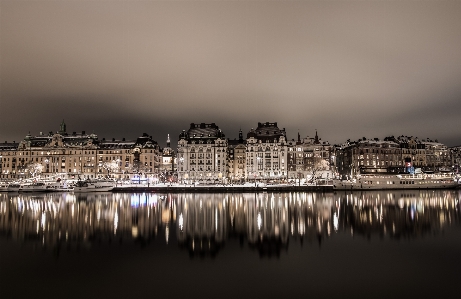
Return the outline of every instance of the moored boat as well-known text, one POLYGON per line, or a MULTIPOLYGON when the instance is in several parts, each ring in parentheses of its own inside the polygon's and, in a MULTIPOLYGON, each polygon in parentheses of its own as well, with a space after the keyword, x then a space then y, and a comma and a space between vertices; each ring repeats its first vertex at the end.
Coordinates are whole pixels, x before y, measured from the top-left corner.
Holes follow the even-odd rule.
POLYGON ((74 186, 74 192, 105 192, 112 191, 115 186, 115 182, 111 180, 87 180, 85 181, 78 181, 74 186))
POLYGON ((375 190, 398 189, 443 189, 456 188, 458 184, 454 177, 447 175, 429 175, 423 174, 413 175, 409 174, 389 175, 382 174, 384 175, 360 175, 356 178, 352 180, 333 180, 333 186, 334 190, 375 190))
POLYGON ((8 185, 7 190, 9 192, 16 192, 20 191, 20 190, 22 187, 22 185, 17 183, 12 183, 8 185))
POLYGON ((8 190, 8 184, 4 182, 0 182, 0 192, 7 192, 8 190))
POLYGON ((19 191, 24 192, 46 192, 47 190, 47 185, 43 182, 33 182, 35 183, 24 185, 21 186, 23 187, 19 189, 19 191))

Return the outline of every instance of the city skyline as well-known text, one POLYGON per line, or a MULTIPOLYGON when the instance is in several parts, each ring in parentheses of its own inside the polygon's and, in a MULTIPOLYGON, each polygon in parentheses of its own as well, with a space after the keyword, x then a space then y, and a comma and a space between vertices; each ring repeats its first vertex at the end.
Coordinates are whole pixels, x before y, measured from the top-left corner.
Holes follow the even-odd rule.
MULTIPOLYGON (((170 136, 175 134, 166 133, 164 139, 156 140, 153 135, 146 132, 140 133, 138 135, 134 134, 128 135, 136 137, 128 138, 122 137, 118 138, 101 136, 98 132, 94 130, 90 132, 83 130, 72 131, 72 128, 61 131, 61 127, 63 124, 67 128, 64 118, 60 125, 56 125, 52 130, 44 131, 29 131, 25 136, 12 140, 5 140, 2 142, 11 144, 15 143, 18 144, 22 141, 28 138, 41 137, 51 137, 56 134, 63 134, 63 136, 93 136, 97 139, 108 142, 112 140, 117 142, 134 141, 138 138, 148 136, 160 146, 160 148, 168 148, 177 149, 178 142, 181 140, 181 136, 188 129, 184 129, 176 135, 180 136, 176 139, 170 136)), ((318 131, 316 128, 313 134, 305 135, 300 134, 300 130, 297 131, 297 134, 286 140, 289 142, 308 139, 314 140, 317 136, 321 143, 337 146, 346 145, 351 143, 369 140, 383 140, 395 137, 413 138, 417 141, 424 142, 433 142, 447 145, 442 141, 436 138, 412 136, 402 134, 394 136, 394 135, 374 137, 360 137, 356 139, 347 138, 338 143, 331 143, 328 139, 318 135, 318 131)), ((237 136, 228 136, 225 131, 220 128, 218 124, 212 123, 212 124, 217 126, 225 135, 224 139, 227 140, 239 141, 238 135, 242 130, 243 140, 245 143, 248 135, 261 125, 269 124, 271 122, 258 122, 256 125, 247 131, 240 128, 237 136)), ((287 132, 287 136, 291 135, 294 132, 287 132)), ((191 123, 190 125, 200 125, 200 123, 195 124, 191 123)), ((158 131, 157 132, 156 136, 161 136, 158 131)), ((446 145, 449 147, 460 147, 458 146, 454 146, 446 145)), ((272 123, 277 125, 277 121, 272 123)), ((206 124, 202 122, 201 124, 206 124)))
POLYGON ((21 141, 29 131, 34 135, 56 131, 60 122, 65 119, 69 132, 93 132, 101 138, 134 139, 146 132, 164 148, 169 133, 175 148, 180 133, 192 123, 216 123, 230 139, 238 138, 239 128, 246 134, 260 122, 278 122, 280 128, 285 128, 288 140, 314 135, 317 129, 322 140, 335 144, 364 137, 375 138, 404 135, 435 139, 449 146, 461 145, 459 129, 461 58, 461 35, 461 2, 389 2, 385 1, 335 2, 298 2, 286 1, 266 3, 245 1, 181 2, 135 1, 112 2, 100 1, 44 2, 0 1, 0 95, 1 113, 0 142, 21 141))

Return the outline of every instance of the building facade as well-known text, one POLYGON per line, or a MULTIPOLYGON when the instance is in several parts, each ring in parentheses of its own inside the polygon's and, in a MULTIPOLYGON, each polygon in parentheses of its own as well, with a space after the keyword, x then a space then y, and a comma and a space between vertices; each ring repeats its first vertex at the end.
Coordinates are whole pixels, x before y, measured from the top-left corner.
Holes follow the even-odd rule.
POLYGON ((243 138, 243 133, 241 129, 239 131, 239 140, 228 140, 228 151, 227 155, 228 161, 228 168, 227 179, 230 184, 236 183, 243 183, 245 179, 246 175, 246 148, 245 141, 243 138))
POLYGON ((258 123, 258 127, 256 129, 252 129, 248 132, 246 142, 246 153, 245 157, 246 165, 246 180, 249 181, 253 180, 256 181, 282 181, 287 179, 287 144, 285 128, 279 129, 276 122, 272 123, 267 122, 265 123, 258 123))
POLYGON ((337 168, 339 173, 344 177, 348 176, 350 177, 362 173, 380 173, 429 172, 448 171, 452 170, 452 160, 450 152, 446 146, 438 141, 427 140, 420 140, 414 137, 401 136, 397 137, 390 136, 385 138, 384 140, 363 138, 357 141, 352 142, 349 140, 341 146, 336 147, 337 168))
POLYGON ((1 177, 5 179, 23 179, 38 176, 45 178, 74 178, 89 179, 104 176, 109 176, 115 178, 128 178, 134 175, 151 176, 157 173, 160 163, 159 146, 147 133, 133 141, 117 140, 113 139, 109 141, 104 139, 99 140, 97 134, 86 134, 85 131, 69 133, 66 130, 66 125, 63 120, 60 126, 60 130, 55 133, 51 132, 47 134, 41 133, 37 136, 28 135, 18 144, 10 144, 0 147, 0 155, 2 159, 1 177))
POLYGON ((208 124, 204 123, 197 124, 191 123, 188 131, 183 130, 179 136, 177 152, 177 165, 178 181, 188 184, 210 184, 219 182, 224 183, 227 172, 227 159, 228 141, 223 133, 215 123, 208 124))
POLYGON ((291 140, 288 144, 288 153, 287 157, 288 163, 288 177, 290 181, 298 180, 299 183, 303 180, 308 183, 315 183, 322 179, 325 180, 333 177, 334 170, 332 165, 334 165, 333 156, 333 146, 328 143, 330 142, 322 141, 318 136, 317 130, 315 136, 316 137, 308 137, 301 139, 299 133, 297 141, 291 140))

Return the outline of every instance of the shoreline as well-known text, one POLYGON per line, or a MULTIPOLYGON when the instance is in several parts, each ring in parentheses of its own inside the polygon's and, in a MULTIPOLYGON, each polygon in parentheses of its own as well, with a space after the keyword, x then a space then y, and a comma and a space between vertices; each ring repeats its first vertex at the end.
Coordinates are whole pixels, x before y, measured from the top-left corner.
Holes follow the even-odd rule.
POLYGON ((303 191, 326 192, 333 192, 334 190, 333 185, 323 185, 319 186, 265 186, 267 187, 253 186, 160 186, 143 186, 115 187, 111 192, 161 192, 184 193, 194 192, 199 193, 238 193, 281 192, 294 192, 303 191))

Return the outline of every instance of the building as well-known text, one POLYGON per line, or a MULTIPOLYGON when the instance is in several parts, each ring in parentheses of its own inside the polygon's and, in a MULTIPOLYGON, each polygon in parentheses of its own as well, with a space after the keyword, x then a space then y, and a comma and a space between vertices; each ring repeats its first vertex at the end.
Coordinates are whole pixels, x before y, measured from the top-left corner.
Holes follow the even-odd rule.
POLYGON ((183 130, 179 136, 177 154, 177 165, 178 181, 189 184, 198 183, 202 184, 224 182, 224 178, 227 172, 227 152, 228 142, 224 134, 215 123, 208 124, 204 123, 197 124, 191 123, 188 131, 183 130))
POLYGON ((0 144, 0 178, 7 178, 11 177, 12 173, 12 170, 14 170, 17 168, 12 164, 16 165, 17 161, 16 154, 18 147, 19 144, 14 141, 10 143, 6 141, 4 143, 0 144))
POLYGON ((167 139, 167 143, 166 147, 162 149, 161 154, 161 163, 159 171, 159 180, 162 182, 168 182, 177 181, 176 164, 177 163, 174 150, 171 147, 171 143, 169 134, 168 133, 167 139))
POLYGON ((239 139, 228 140, 228 151, 227 155, 228 161, 228 171, 227 175, 228 183, 243 183, 245 179, 246 175, 246 148, 245 141, 243 138, 243 133, 241 129, 239 131, 239 139))
POLYGON ((63 121, 60 125, 60 130, 55 133, 51 132, 45 134, 41 133, 37 136, 33 136, 29 133, 19 144, 6 144, 0 147, 2 162, 1 177, 8 179, 28 178, 38 176, 46 178, 75 178, 88 179, 104 176, 110 176, 116 178, 128 178, 134 175, 151 176, 159 171, 159 146, 147 133, 133 141, 117 140, 113 139, 109 141, 105 139, 99 140, 97 134, 86 134, 84 130, 80 133, 74 132, 70 134, 66 131, 66 125, 63 121))
POLYGON ((152 180, 157 179, 161 162, 160 158, 160 149, 158 143, 151 138, 147 133, 144 133, 135 140, 126 141, 125 138, 118 140, 113 139, 109 141, 104 139, 98 143, 97 159, 98 163, 98 175, 103 175, 112 176, 116 178, 131 179, 135 178, 147 180, 148 179, 152 180))
POLYGON ((457 146, 449 148, 451 158, 451 162, 453 170, 455 173, 459 174, 461 171, 460 167, 461 163, 461 146, 457 146))
POLYGON ((397 137, 391 136, 381 140, 377 138, 371 139, 362 138, 357 141, 348 141, 342 145, 336 148, 337 167, 338 171, 343 177, 348 176, 353 176, 360 173, 379 173, 428 172, 449 171, 452 165, 452 160, 450 156, 450 152, 445 145, 428 139, 424 140, 420 140, 415 137, 401 136, 397 137))
POLYGON ((291 140, 288 144, 288 153, 287 157, 288 167, 288 177, 290 181, 294 181, 298 178, 299 182, 304 179, 304 180, 311 183, 317 183, 322 179, 326 180, 333 177, 332 165, 334 165, 333 160, 333 147, 328 143, 330 142, 322 141, 319 137, 317 131, 316 132, 315 137, 308 137, 301 139, 299 133, 297 141, 291 140))
POLYGON ((249 131, 247 135, 246 146, 246 181, 252 180, 277 181, 287 180, 287 144, 285 128, 279 129, 276 122, 272 123, 267 122, 265 123, 258 123, 258 127, 249 131))

